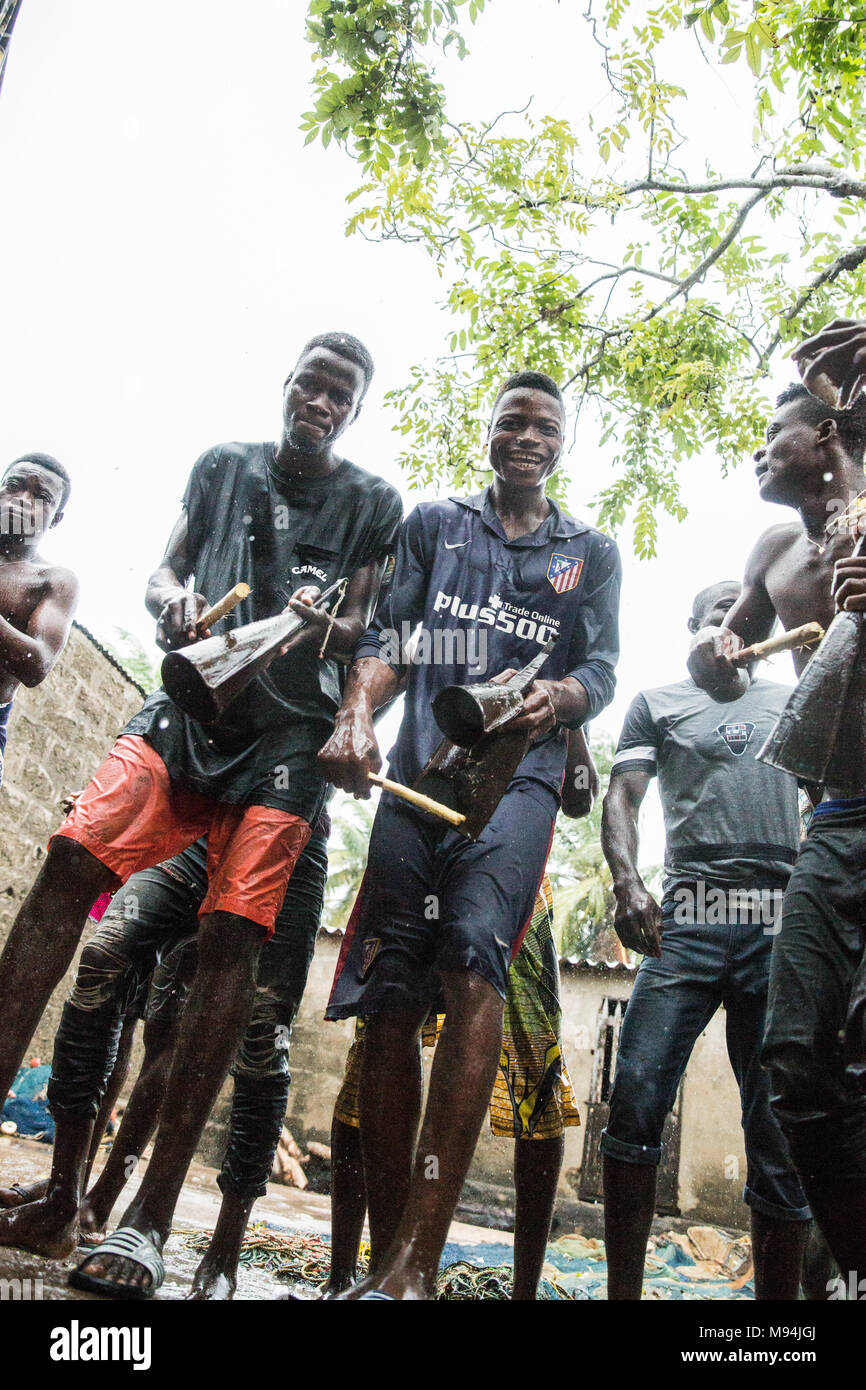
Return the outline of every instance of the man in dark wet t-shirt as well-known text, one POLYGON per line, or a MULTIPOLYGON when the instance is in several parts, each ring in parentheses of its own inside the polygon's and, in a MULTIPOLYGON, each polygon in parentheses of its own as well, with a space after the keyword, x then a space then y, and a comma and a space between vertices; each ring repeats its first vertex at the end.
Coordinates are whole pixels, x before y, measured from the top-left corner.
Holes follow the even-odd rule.
MULTIPOLYGON (((274 924, 288 881, 323 802, 325 786, 315 755, 330 733, 341 696, 336 658, 348 659, 367 624, 401 516, 400 497, 390 485, 336 455, 333 445, 357 413, 374 368, 365 347, 349 335, 324 334, 308 342, 285 386, 282 436, 279 444, 224 444, 209 450, 195 464, 164 559, 149 583, 146 606, 157 619, 159 644, 168 649, 196 641, 199 615, 242 580, 253 592, 225 621, 229 629, 292 607, 307 611, 312 594, 346 575, 349 583, 336 619, 315 615, 304 638, 241 693, 215 725, 198 725, 159 690, 132 719, 50 845, 47 860, 10 934, 0 965, 0 1000, 5 1026, 0 1048, 0 1095, 9 1084, 50 993, 67 969, 93 899, 208 834, 208 891, 200 910, 199 961, 175 1055, 159 1138, 141 1188, 117 1233, 72 1276, 81 1286, 126 1296, 146 1296, 162 1282, 161 1249, 195 1144, 251 1013, 257 957, 274 924)), ((55 1054, 52 1106, 81 1122, 63 1125, 66 1148, 47 1196, 0 1215, 0 1243, 60 1256, 74 1248, 80 1177, 95 1113, 93 1089, 75 1070, 88 1051, 87 1021, 65 1012, 55 1054)), ((81 958, 99 980, 119 967, 89 944, 81 958)))

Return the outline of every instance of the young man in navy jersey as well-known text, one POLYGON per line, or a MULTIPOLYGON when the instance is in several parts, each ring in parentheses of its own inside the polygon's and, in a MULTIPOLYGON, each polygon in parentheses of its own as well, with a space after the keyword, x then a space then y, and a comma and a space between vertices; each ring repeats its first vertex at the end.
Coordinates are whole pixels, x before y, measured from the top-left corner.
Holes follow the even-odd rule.
POLYGON ((552 835, 566 759, 564 728, 578 729, 602 710, 613 697, 618 650, 619 556, 613 541, 563 512, 544 492, 563 450, 564 404, 554 381, 538 372, 520 372, 503 384, 487 434, 493 484, 478 496, 420 504, 399 535, 393 582, 356 654, 333 735, 319 755, 327 780, 362 797, 369 795, 368 774, 382 765, 371 719, 409 669, 404 714, 397 742, 389 757, 391 776, 411 784, 442 738, 431 713, 431 700, 444 685, 477 683, 523 667, 554 634, 558 640, 514 725, 530 732, 532 743, 485 830, 475 842, 384 794, 372 830, 367 870, 341 954, 327 1015, 335 1019, 359 1014, 368 1020, 360 1093, 361 1132, 371 1231, 386 1255, 375 1276, 346 1295, 399 1299, 431 1299, 440 1255, 489 1100, 499 1057, 508 967, 532 911, 552 835), (416 1149, 421 1097, 417 1041, 424 1020, 438 1000, 447 1015, 435 1057, 428 1103, 416 1149), (409 662, 401 643, 420 622, 430 660, 409 662), (446 649, 456 658, 446 664, 435 656, 446 649))

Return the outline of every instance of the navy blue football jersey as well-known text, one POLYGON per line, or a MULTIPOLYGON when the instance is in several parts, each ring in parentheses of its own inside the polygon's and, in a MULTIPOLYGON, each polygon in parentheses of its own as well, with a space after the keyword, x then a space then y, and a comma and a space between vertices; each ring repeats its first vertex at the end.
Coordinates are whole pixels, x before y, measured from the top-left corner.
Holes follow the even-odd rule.
MULTIPOLYGON (((431 712, 433 697, 448 684, 468 685, 492 678, 508 667, 521 668, 554 636, 559 639, 538 676, 544 680, 578 679, 587 692, 589 707, 585 722, 595 717, 613 698, 618 654, 618 615, 621 569, 616 543, 596 529, 569 516, 550 500, 550 514, 536 531, 509 541, 486 491, 475 496, 419 504, 399 531, 393 580, 354 656, 375 656, 408 673, 405 710, 397 742, 388 756, 394 777, 410 784, 442 738, 431 712)), ((547 785, 558 797, 565 764, 565 740, 560 726, 530 747, 517 776, 547 785)))

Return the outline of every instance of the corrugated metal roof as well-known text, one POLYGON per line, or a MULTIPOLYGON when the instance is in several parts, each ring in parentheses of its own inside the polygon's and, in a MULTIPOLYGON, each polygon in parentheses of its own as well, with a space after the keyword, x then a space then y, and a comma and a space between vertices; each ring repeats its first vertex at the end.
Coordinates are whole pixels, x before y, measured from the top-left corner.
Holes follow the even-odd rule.
POLYGON ((565 957, 561 956, 559 960, 560 966, 576 972, 589 973, 597 975, 604 975, 617 974, 631 977, 635 974, 637 967, 622 962, 592 961, 584 957, 571 956, 565 957))

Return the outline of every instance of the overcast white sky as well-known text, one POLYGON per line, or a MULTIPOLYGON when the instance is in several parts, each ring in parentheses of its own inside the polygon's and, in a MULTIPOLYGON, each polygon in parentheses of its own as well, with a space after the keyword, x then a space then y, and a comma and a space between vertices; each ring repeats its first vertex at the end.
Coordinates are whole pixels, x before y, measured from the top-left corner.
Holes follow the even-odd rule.
MULTIPOLYGON (((400 445, 381 399, 414 362, 442 350, 453 323, 437 306, 443 285, 419 249, 344 238, 345 195, 356 183, 357 168, 336 148, 304 147, 297 124, 309 101, 311 51, 304 41, 304 0, 66 0, 25 0, 12 41, 0 103, 0 185, 4 199, 0 464, 31 448, 53 452, 68 465, 75 485, 67 515, 45 550, 82 577, 81 621, 105 639, 124 626, 150 644, 153 626, 143 607, 144 583, 161 556, 190 468, 203 449, 220 440, 273 438, 279 426, 282 382, 306 336, 332 327, 353 331, 369 345, 379 368, 361 417, 344 442, 350 458, 402 485, 393 461, 400 445)), ((712 456, 690 464, 685 482, 688 522, 663 524, 659 559, 638 562, 622 537, 625 568, 619 695, 598 724, 615 734, 634 691, 684 675, 685 623, 693 592, 719 578, 739 576, 753 540, 781 511, 759 502, 749 461, 724 482, 712 456)), ((474 55, 448 79, 456 111, 478 117, 534 99, 536 109, 571 116, 605 99, 598 56, 576 7, 535 0, 529 25, 525 0, 497 0, 469 38, 474 55)), ((702 68, 697 81, 707 153, 718 167, 731 166, 731 147, 743 150, 736 170, 749 168, 747 87, 736 70, 702 68)), ((587 516, 589 499, 610 477, 586 428, 568 459, 571 510, 587 516)), ((656 814, 650 813, 644 849, 658 858, 660 843, 656 814)), ((793 375, 784 363, 768 389, 768 398, 793 375)), ((772 667, 777 679, 791 678, 787 657, 772 667)), ((695 62, 691 46, 683 46, 683 65, 695 62)))

